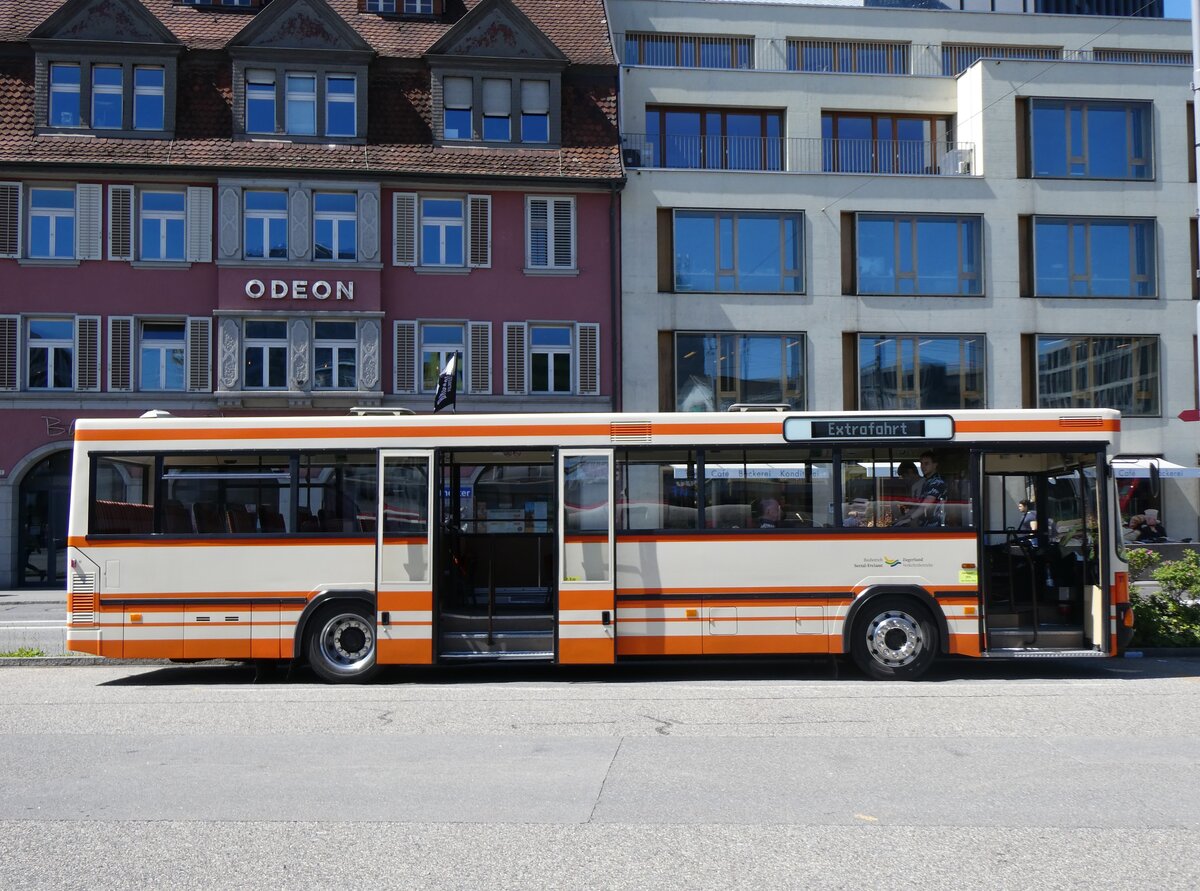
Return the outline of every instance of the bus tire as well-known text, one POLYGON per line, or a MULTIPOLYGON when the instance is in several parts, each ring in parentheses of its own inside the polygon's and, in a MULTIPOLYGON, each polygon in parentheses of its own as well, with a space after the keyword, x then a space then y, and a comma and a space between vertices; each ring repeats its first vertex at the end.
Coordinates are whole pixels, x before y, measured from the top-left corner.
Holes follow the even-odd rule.
POLYGON ((363 682, 373 676, 378 668, 376 660, 376 636, 373 618, 364 605, 347 602, 336 602, 319 611, 310 621, 306 652, 309 664, 317 675, 326 682, 363 682))
POLYGON ((864 604, 855 622, 851 637, 851 654, 859 669, 870 678, 880 680, 915 680, 926 672, 935 658, 938 647, 938 630, 927 609, 913 598, 901 596, 881 596, 864 604))

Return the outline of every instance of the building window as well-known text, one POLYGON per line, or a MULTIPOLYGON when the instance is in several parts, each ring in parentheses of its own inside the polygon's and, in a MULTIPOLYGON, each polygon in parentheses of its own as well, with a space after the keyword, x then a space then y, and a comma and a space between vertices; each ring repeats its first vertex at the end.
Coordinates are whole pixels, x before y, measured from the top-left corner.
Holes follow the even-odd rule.
POLYGON ((75 189, 58 189, 32 188, 30 194, 29 257, 36 258, 69 259, 74 257, 76 252, 75 237, 75 189))
POLYGON ((350 193, 314 193, 314 259, 322 260, 352 261, 356 259, 357 212, 355 195, 350 193))
POLYGON ((674 216, 674 279, 676 291, 792 293, 801 293, 804 289, 802 250, 803 238, 803 215, 798 213, 779 213, 695 211, 678 210, 674 216))
POLYGON ((388 15, 396 13, 396 0, 364 0, 363 5, 364 11, 388 15))
POLYGON ((1150 102, 1080 101, 1033 99, 1030 104, 1033 171, 1034 177, 1065 177, 1146 180, 1153 178, 1151 125, 1152 121, 1150 102))
POLYGON ((181 192, 162 192, 142 191, 141 196, 140 229, 140 259, 148 261, 183 261, 185 257, 185 195, 181 192))
POLYGON ((186 350, 185 337, 185 321, 143 321, 140 328, 139 373, 139 389, 147 391, 181 391, 185 389, 186 350))
POLYGON ((69 319, 30 319, 27 328, 28 388, 33 389, 72 389, 74 385, 74 323, 69 319))
POLYGON ((647 149, 654 161, 653 166, 672 168, 750 170, 783 170, 783 116, 781 111, 773 111, 666 108, 649 106, 647 110, 647 149))
POLYGON ((509 79, 484 78, 482 82, 483 92, 483 140, 507 142, 512 140, 511 125, 511 99, 512 85, 509 79))
POLYGON ((357 387, 357 327, 354 321, 315 321, 314 326, 315 368, 314 379, 314 389, 353 389, 357 387))
POLYGON ((531 80, 524 80, 521 84, 522 105, 521 122, 521 141, 525 143, 547 143, 549 139, 549 108, 550 86, 549 81, 531 80))
POLYGON ((165 126, 165 69, 157 66, 134 66, 134 88, 133 125, 135 130, 163 130, 165 126))
POLYGON ((92 70, 91 98, 92 102, 91 125, 93 129, 121 129, 123 125, 123 72, 121 66, 107 65, 93 65, 92 70))
POLYGON ((77 64, 54 63, 49 66, 50 91, 49 104, 49 125, 56 127, 82 127, 81 112, 81 67, 77 64))
POLYGON ((326 134, 331 136, 352 137, 357 136, 356 85, 356 78, 348 75, 329 75, 326 81, 326 134))
POLYGON ((244 331, 244 379, 246 389, 284 389, 287 385, 286 367, 287 363, 287 322, 280 321, 246 320, 244 331))
POLYGON ((1156 293, 1155 268, 1155 221, 1102 218, 1060 218, 1036 217, 1034 223, 1034 243, 1036 296, 1082 297, 1154 297, 1156 293))
POLYGON ((570 198, 542 198, 528 197, 527 202, 527 268, 535 270, 571 270, 575 268, 575 215, 574 200, 570 198))
POLYGON ((729 69, 753 69, 753 39, 748 37, 684 34, 669 34, 629 32, 625 38, 625 56, 622 62, 627 65, 729 69))
POLYGON ((863 410, 924 409, 983 409, 986 405, 984 389, 985 373, 985 340, 983 336, 878 335, 860 335, 858 343, 859 387, 859 408, 863 410))
POLYGON ((258 133, 273 134, 276 129, 276 88, 274 71, 266 70, 247 70, 246 75, 246 119, 245 128, 247 133, 258 133))
POLYGON ((940 161, 950 147, 950 117, 828 112, 822 115, 822 170, 828 172, 922 174, 938 171, 940 161))
MULTIPOLYGON (((460 324, 421 324, 421 346, 422 392, 436 392, 439 374, 451 357, 457 353, 465 354, 464 326, 460 324)), ((467 363, 460 361, 456 366, 456 388, 461 392, 463 388, 463 366, 467 363)))
POLYGON ((700 332, 678 332, 675 336, 675 354, 674 371, 675 411, 723 411, 735 404, 785 404, 798 411, 805 407, 805 334, 743 334, 700 332))
POLYGON ((403 0, 403 10, 404 14, 419 15, 432 15, 434 10, 433 7, 433 0, 403 0))
POLYGON ((472 138, 472 115, 473 83, 470 78, 456 77, 447 77, 443 79, 444 131, 444 138, 448 140, 468 140, 472 138))
POLYGON ((565 326, 530 326, 529 332, 530 354, 530 389, 532 393, 559 394, 572 393, 572 333, 570 328, 565 326))
POLYGON ((462 199, 421 198, 421 266, 463 266, 465 262, 464 253, 464 214, 462 199))
POLYGON ((949 215, 901 216, 874 214, 859 214, 857 218, 856 257, 857 294, 982 295, 982 217, 957 217, 949 215))
POLYGON ((317 134, 316 111, 317 107, 316 76, 312 74, 290 74, 286 75, 286 132, 290 135, 312 136, 317 134))
POLYGON ((789 70, 810 72, 906 75, 911 74, 911 45, 906 43, 808 39, 802 40, 789 40, 787 50, 787 65, 789 70))
POLYGON ((1129 416, 1155 417, 1161 415, 1159 390, 1159 338, 1151 336, 1082 336, 1038 335, 1037 340, 1037 404, 1039 408, 1114 408, 1129 416))
POLYGON ((286 259, 288 250, 287 242, 288 226, 288 194, 281 191, 256 191, 248 190, 244 193, 245 209, 244 256, 249 259, 286 259))

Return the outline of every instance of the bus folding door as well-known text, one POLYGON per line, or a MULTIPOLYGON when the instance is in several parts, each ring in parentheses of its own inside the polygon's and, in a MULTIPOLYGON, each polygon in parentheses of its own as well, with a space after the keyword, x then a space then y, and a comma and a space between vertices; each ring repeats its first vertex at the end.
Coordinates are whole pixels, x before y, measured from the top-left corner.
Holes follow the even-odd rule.
POLYGON ((613 459, 612 450, 561 450, 558 457, 559 507, 559 575, 558 612, 559 663, 594 664, 613 663, 615 656, 614 522, 612 504, 613 459))
POLYGON ((433 455, 430 451, 383 450, 380 455, 377 537, 377 626, 378 662, 382 664, 431 664, 433 657, 432 525, 433 507, 432 471, 433 455))

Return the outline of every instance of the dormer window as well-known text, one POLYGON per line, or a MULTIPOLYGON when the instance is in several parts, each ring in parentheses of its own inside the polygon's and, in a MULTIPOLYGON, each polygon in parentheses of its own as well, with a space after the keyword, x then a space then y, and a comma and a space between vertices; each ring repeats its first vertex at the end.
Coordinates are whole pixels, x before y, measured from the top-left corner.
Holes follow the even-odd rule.
POLYGON ((461 77, 445 77, 444 82, 444 135, 446 140, 468 140, 472 138, 472 98, 473 86, 471 78, 461 77))
POLYGON ((385 15, 423 16, 430 17, 440 13, 442 4, 439 0, 362 0, 362 8, 364 12, 370 12, 385 15))
POLYGON ((123 83, 123 72, 121 66, 113 65, 93 65, 92 70, 92 107, 91 120, 93 129, 122 129, 123 83))
POLYGON ((134 64, 129 60, 85 59, 74 61, 45 61, 49 84, 45 123, 40 129, 44 132, 67 130, 93 131, 98 135, 169 137, 173 124, 173 110, 167 96, 173 92, 174 60, 164 60, 155 64, 134 64))
POLYGON ((49 125, 57 127, 82 127, 80 108, 81 83, 80 78, 80 64, 58 63, 49 65, 50 77, 49 125))
POLYGON ((483 90, 483 140, 488 141, 508 142, 512 139, 511 128, 511 102, 512 82, 508 79, 484 78, 482 82, 483 90))
POLYGON ((134 110, 133 125, 135 130, 160 131, 164 129, 165 111, 165 70, 159 66, 147 66, 139 65, 134 67, 134 110))
POLYGON ((448 74, 441 78, 442 138, 445 142, 473 141, 491 144, 544 146, 559 141, 560 117, 557 112, 559 84, 558 74, 535 77, 462 76, 448 74))
POLYGON ((300 135, 311 136, 317 134, 317 80, 314 74, 296 74, 288 73, 286 80, 286 132, 291 135, 300 135))
POLYGON ((522 97, 521 114, 521 142, 526 143, 549 143, 550 123, 549 111, 550 93, 550 82, 545 80, 523 80, 521 84, 522 97))
POLYGON ((356 80, 353 76, 336 74, 327 76, 326 85, 326 131, 329 136, 352 137, 357 136, 357 93, 356 80))
POLYGON ((245 128, 247 133, 258 133, 273 134, 276 128, 275 77, 274 71, 256 70, 247 70, 246 75, 246 123, 245 128))
POLYGON ((241 75, 244 93, 244 134, 251 136, 287 136, 314 141, 320 138, 354 139, 363 131, 360 115, 366 114, 359 102, 359 81, 366 73, 358 71, 294 70, 281 66, 244 68, 241 75))

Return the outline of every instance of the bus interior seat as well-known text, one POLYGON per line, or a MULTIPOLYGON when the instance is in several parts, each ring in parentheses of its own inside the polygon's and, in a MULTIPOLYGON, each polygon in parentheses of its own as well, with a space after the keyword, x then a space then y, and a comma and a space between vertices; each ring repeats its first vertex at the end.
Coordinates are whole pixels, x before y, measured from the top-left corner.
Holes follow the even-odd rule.
POLYGON ((258 504, 257 509, 259 524, 263 532, 276 533, 281 533, 286 532, 286 523, 282 513, 266 504, 258 504))
POLYGON ((168 499, 164 505, 164 533, 191 533, 195 531, 190 514, 183 503, 175 499, 168 499))
POLYGON ((245 505, 238 503, 233 503, 226 506, 226 519, 228 531, 232 533, 252 533, 257 531, 257 525, 255 517, 249 513, 245 505))
POLYGON ((192 505, 192 515, 195 531, 201 533, 225 532, 225 522, 220 509, 215 502, 197 502, 192 505))

